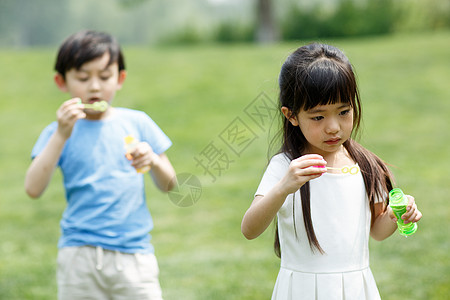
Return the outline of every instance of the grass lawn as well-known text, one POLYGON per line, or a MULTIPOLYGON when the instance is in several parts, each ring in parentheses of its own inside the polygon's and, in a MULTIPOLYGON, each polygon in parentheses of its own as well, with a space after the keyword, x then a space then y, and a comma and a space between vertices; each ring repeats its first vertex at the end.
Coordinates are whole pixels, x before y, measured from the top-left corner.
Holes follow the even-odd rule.
MULTIPOLYGON (((277 122, 250 114, 257 104, 275 102, 277 98, 277 77, 282 61, 302 42, 260 47, 253 45, 176 47, 172 48, 124 48, 128 73, 127 81, 113 104, 142 110, 148 113, 172 139, 174 145, 167 153, 178 173, 186 172, 198 177, 202 185, 200 201, 189 207, 178 207, 152 185, 150 177, 146 178, 149 204, 156 225, 152 235, 161 270, 160 277, 165 299, 269 299, 279 267, 279 260, 272 252, 273 232, 272 227, 256 240, 246 241, 240 231, 240 222, 251 201, 267 162, 269 139, 276 132, 277 122), (224 158, 205 170, 198 162, 206 159, 213 149, 224 158), (239 142, 230 135, 238 127, 247 129, 245 138, 239 142)), ((382 242, 370 241, 372 269, 383 299, 446 299, 450 293, 449 179, 450 161, 450 88, 450 32, 326 41, 342 48, 355 66, 363 103, 363 128, 361 143, 391 164, 399 186, 407 193, 414 195, 424 216, 415 235, 407 239, 396 234, 382 242)), ((30 152, 41 130, 55 118, 56 109, 67 96, 58 91, 52 80, 52 70, 56 49, 9 50, 4 48, 0 53, 1 74, 0 79, 0 299, 56 299, 55 266, 60 217, 65 206, 61 174, 57 171, 45 194, 38 201, 29 200, 23 189, 24 175, 30 161, 30 152)), ((274 115, 272 110, 266 110, 269 117, 274 115)))

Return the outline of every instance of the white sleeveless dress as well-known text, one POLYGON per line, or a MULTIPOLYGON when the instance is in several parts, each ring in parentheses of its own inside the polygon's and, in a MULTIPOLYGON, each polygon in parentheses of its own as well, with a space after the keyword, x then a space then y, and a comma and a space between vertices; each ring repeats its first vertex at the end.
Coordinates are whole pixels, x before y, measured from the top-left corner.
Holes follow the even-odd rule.
MULTIPOLYGON (((312 251, 308 241, 303 220, 301 203, 299 191, 288 196, 278 213, 278 228, 281 252, 281 265, 273 293, 272 299, 279 300, 296 300, 301 299, 310 300, 374 300, 380 298, 373 275, 369 267, 369 254, 368 243, 370 228, 371 215, 362 176, 359 171, 356 175, 324 173, 321 177, 310 181, 311 202, 311 216, 316 236, 325 254, 312 251), (293 215, 295 210, 295 232, 293 215)), ((290 161, 284 154, 278 154, 272 158, 263 177, 255 195, 264 195, 286 174, 290 161)))

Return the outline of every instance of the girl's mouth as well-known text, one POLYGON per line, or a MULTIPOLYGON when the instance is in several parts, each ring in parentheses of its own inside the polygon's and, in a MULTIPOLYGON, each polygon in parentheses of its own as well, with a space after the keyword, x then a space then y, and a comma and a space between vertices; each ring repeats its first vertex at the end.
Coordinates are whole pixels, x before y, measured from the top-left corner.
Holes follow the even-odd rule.
POLYGON ((330 145, 335 145, 339 143, 341 139, 339 138, 332 138, 334 139, 330 139, 324 142, 327 144, 330 145))

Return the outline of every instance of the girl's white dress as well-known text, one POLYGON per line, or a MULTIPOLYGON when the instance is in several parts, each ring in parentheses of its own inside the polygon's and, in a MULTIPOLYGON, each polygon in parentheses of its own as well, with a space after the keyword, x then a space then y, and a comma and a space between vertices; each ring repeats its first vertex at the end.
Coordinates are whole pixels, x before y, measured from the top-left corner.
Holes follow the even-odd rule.
MULTIPOLYGON (((380 298, 373 275, 369 267, 369 255, 368 242, 370 230, 371 214, 362 176, 359 171, 356 175, 324 173, 321 177, 310 181, 311 202, 311 216, 316 236, 325 254, 312 251, 308 241, 303 220, 301 203, 299 191, 288 196, 278 213, 278 227, 281 251, 281 266, 273 292, 272 299, 281 300, 296 299, 341 300, 371 300, 380 298), (294 228, 294 212, 296 232, 294 228)), ((278 154, 272 158, 263 177, 255 195, 264 195, 286 174, 290 161, 285 154, 278 154)))

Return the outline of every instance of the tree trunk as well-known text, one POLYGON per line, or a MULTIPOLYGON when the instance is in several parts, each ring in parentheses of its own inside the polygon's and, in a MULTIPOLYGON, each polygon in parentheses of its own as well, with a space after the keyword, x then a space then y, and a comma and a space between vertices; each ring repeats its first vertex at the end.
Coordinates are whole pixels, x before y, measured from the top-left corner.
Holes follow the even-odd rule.
POLYGON ((272 5, 272 0, 257 0, 257 17, 258 25, 256 35, 256 40, 260 43, 271 43, 279 40, 279 36, 278 31, 274 17, 274 13, 272 5))

